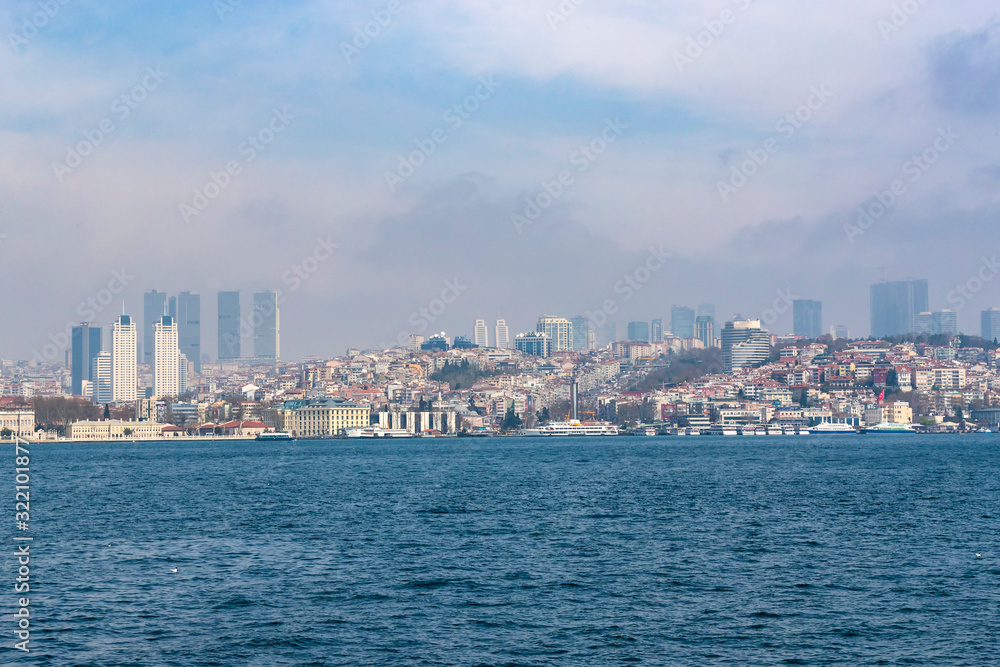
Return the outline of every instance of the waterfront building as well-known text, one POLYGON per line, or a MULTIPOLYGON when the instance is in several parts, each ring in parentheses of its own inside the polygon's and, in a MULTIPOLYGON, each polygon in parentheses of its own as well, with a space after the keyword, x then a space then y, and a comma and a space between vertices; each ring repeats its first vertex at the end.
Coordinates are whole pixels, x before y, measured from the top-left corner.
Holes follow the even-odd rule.
POLYGON ((305 437, 331 435, 342 435, 350 428, 363 428, 370 425, 370 405, 360 404, 340 398, 327 397, 321 398, 286 401, 277 411, 278 422, 273 425, 280 430, 289 432, 298 437, 305 437))

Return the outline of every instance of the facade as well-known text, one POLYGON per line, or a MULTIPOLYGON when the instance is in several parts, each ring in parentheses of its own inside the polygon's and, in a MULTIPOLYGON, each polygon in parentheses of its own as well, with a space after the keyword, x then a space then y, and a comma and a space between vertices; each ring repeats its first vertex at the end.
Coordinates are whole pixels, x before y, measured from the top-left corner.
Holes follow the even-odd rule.
POLYGON ((905 335, 916 331, 916 315, 928 311, 928 283, 926 279, 901 281, 876 283, 870 286, 870 312, 871 336, 878 338, 905 335))
POLYGON ((68 438, 75 440, 105 441, 121 439, 149 439, 163 437, 164 424, 152 422, 143 422, 112 420, 103 420, 99 421, 80 421, 69 425, 68 438))
POLYGON ((526 355, 544 357, 550 356, 552 351, 552 341, 548 334, 539 332, 521 333, 515 337, 514 345, 516 349, 526 355))
POLYGON ((154 327, 153 358, 153 396, 161 398, 171 396, 177 396, 180 392, 179 379, 179 360, 177 323, 168 315, 163 315, 154 327))
POLYGON ((479 319, 475 320, 474 337, 473 343, 480 347, 489 347, 489 342, 488 329, 485 320, 479 319))
POLYGON ((590 349, 590 331, 588 318, 584 316, 578 316, 571 319, 572 331, 571 349, 575 351, 580 351, 590 349))
POLYGON ((504 319, 497 319, 495 327, 495 340, 496 348, 501 349, 510 349, 510 340, 508 327, 504 319))
POLYGON ((189 360, 193 363, 195 372, 200 374, 201 366, 201 346, 200 311, 200 295, 187 292, 182 292, 177 299, 177 311, 178 339, 179 348, 189 360))
POLYGON ((907 424, 912 423, 912 410, 907 402, 897 402, 890 404, 883 404, 865 410, 865 421, 871 424, 876 424, 886 422, 890 423, 907 424))
POLYGON ((996 339, 1000 339, 1000 309, 996 308, 991 308, 981 312, 981 337, 989 341, 996 339))
POLYGON ((112 352, 102 351, 93 359, 92 366, 92 399, 95 403, 104 404, 110 403, 113 399, 112 380, 112 352))
POLYGON ((673 306, 671 310, 671 331, 674 336, 680 338, 692 338, 695 336, 694 327, 696 317, 694 309, 686 306, 673 306))
POLYGON ((217 296, 218 301, 217 306, 218 313, 217 332, 218 343, 217 354, 219 360, 229 360, 241 358, 241 339, 240 330, 241 324, 240 295, 239 291, 219 291, 217 296))
POLYGON ((118 317, 112 326, 111 359, 111 365, 112 401, 135 401, 137 397, 137 333, 135 323, 130 316, 124 315, 118 317))
POLYGON ((278 422, 275 426, 298 437, 304 437, 328 435, 343 435, 348 428, 363 428, 370 425, 370 406, 356 403, 338 398, 320 398, 285 402, 278 410, 278 422))
POLYGON ((277 361, 280 355, 279 309, 275 292, 254 293, 253 323, 254 327, 254 359, 269 360, 277 361))
POLYGON ((701 341, 705 348, 711 348, 715 346, 714 331, 714 321, 712 316, 708 315, 699 315, 696 319, 694 337, 701 341))
POLYGON ((560 352, 572 350, 571 343, 573 335, 572 328, 572 323, 566 318, 547 316, 543 316, 539 318, 536 328, 536 332, 547 334, 551 340, 551 352, 560 352))
POLYGON ((957 315, 955 311, 944 309, 946 310, 937 311, 932 314, 933 324, 935 333, 954 336, 959 333, 957 315))
POLYGON ((835 340, 840 339, 850 339, 850 333, 849 328, 845 325, 832 325, 830 328, 830 333, 831 337, 835 340))
POLYGON ((30 437, 35 432, 35 418, 33 409, 16 409, 12 410, 0 410, 0 430, 4 429, 8 429, 12 432, 13 436, 24 438, 30 437))
POLYGON ((627 337, 629 341, 650 343, 650 328, 648 322, 633 321, 628 323, 627 328, 627 337))
POLYGON ((102 344, 101 328, 92 326, 88 323, 83 323, 71 329, 71 385, 73 395, 84 396, 84 382, 93 382, 92 370, 94 358, 101 352, 102 344))
POLYGON ((154 334, 155 326, 166 312, 166 294, 155 290, 144 293, 143 304, 143 338, 142 343, 143 363, 152 366, 154 362, 155 353, 154 334))
POLYGON ((651 326, 651 342, 656 343, 663 342, 663 322, 661 318, 652 319, 651 326))
POLYGON ((731 374, 734 370, 763 363, 767 361, 770 351, 770 332, 761 328, 760 320, 750 320, 739 319, 727 322, 721 334, 722 342, 723 372, 731 374))
POLYGON ((808 339, 817 339, 823 334, 822 319, 822 302, 817 300, 797 299, 793 301, 793 331, 795 335, 808 339))

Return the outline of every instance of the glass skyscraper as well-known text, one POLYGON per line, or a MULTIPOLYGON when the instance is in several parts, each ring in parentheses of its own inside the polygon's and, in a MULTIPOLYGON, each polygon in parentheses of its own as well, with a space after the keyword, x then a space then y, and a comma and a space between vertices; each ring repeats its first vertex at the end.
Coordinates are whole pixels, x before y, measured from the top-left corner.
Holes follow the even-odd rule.
POLYGON ((822 318, 822 302, 817 300, 797 299, 793 301, 793 331, 795 335, 810 339, 815 339, 823 335, 822 318))
POLYGON ((77 396, 83 396, 83 381, 93 382, 93 360, 101 353, 102 343, 101 327, 92 327, 89 323, 83 323, 72 328, 71 335, 71 389, 73 394, 77 396))
POLYGON ((241 324, 240 293, 236 291, 220 291, 218 295, 218 321, 217 332, 218 342, 217 355, 219 360, 229 360, 241 358, 241 341, 240 330, 241 324))
POLYGON ((671 313, 671 327, 672 333, 675 337, 684 338, 694 338, 695 311, 693 308, 682 306, 673 306, 671 313))
POLYGON ((928 282, 925 278, 905 281, 885 282, 872 284, 870 290, 870 313, 871 335, 878 338, 909 334, 916 330, 916 315, 928 311, 928 282))
POLYGON ((640 321, 628 322, 627 329, 627 337, 629 341, 644 342, 650 342, 650 328, 648 322, 640 321))
POLYGON ((276 292, 254 293, 254 309, 252 319, 254 330, 254 358, 262 360, 278 360, 280 353, 279 312, 276 292))
POLYGON ((143 363, 153 366, 155 357, 154 328, 156 324, 160 322, 160 318, 166 313, 166 293, 151 290, 143 295, 143 331, 142 341, 143 363))
POLYGON ((201 351, 200 346, 201 340, 200 317, 200 295, 187 292, 182 292, 177 299, 177 317, 179 348, 186 358, 194 364, 195 372, 200 373, 201 369, 201 351))

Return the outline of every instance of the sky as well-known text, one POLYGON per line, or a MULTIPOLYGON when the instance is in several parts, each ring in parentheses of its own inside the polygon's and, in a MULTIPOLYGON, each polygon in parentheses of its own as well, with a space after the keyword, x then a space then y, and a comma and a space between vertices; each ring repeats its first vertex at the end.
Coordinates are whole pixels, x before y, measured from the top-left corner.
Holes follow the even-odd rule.
POLYGON ((980 310, 1000 305, 1000 234, 1000 12, 988 2, 859 0, 811 4, 785 0, 649 1, 539 0, 317 1, 185 0, 163 3, 38 0, 0 5, 0 248, 5 288, 0 293, 0 357, 14 359, 57 357, 66 327, 86 319, 106 326, 122 308, 140 318, 144 290, 202 294, 202 349, 214 357, 217 290, 281 291, 281 348, 286 360, 393 344, 410 333, 472 335, 474 319, 506 319, 513 333, 532 330, 538 315, 589 315, 593 322, 668 319, 672 304, 715 303, 719 320, 759 316, 777 334, 791 331, 790 299, 822 299, 825 325, 847 324, 855 337, 869 334, 868 285, 882 279, 928 278, 932 309, 958 309, 961 330, 978 334, 980 310))

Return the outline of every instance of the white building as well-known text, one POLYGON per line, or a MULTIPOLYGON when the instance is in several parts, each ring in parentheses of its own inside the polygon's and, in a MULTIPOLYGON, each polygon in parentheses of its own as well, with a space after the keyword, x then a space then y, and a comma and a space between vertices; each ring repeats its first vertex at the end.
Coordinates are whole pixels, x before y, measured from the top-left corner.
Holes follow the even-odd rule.
POLYGON ((188 360, 185 354, 178 351, 178 394, 183 394, 187 392, 188 382, 188 360))
POLYGON ((474 344, 484 348, 489 347, 489 343, 488 330, 485 321, 486 320, 478 319, 475 321, 474 336, 474 344))
POLYGON ((157 397, 177 396, 179 392, 179 366, 178 333, 177 325, 172 317, 164 314, 154 326, 154 363, 153 394, 157 397))
POLYGON ((495 332, 495 340, 496 348, 501 349, 510 349, 510 340, 508 327, 504 319, 499 319, 496 321, 495 332))
POLYGON ((112 391, 112 401, 135 401, 137 397, 137 332, 135 323, 130 316, 122 315, 112 325, 111 375, 112 391))
POLYGON ((95 403, 102 404, 106 404, 111 402, 113 394, 112 389, 112 356, 110 352, 106 351, 101 351, 92 361, 92 399, 95 403))
POLYGON ((551 352, 557 352, 568 351, 572 349, 572 335, 573 329, 571 321, 565 318, 548 316, 543 316, 539 318, 536 328, 537 332, 547 334, 551 340, 551 352))

